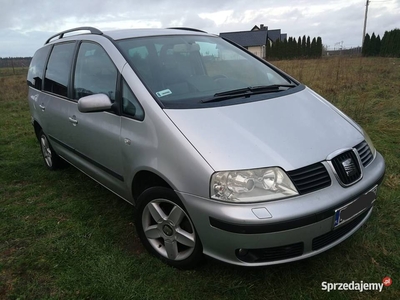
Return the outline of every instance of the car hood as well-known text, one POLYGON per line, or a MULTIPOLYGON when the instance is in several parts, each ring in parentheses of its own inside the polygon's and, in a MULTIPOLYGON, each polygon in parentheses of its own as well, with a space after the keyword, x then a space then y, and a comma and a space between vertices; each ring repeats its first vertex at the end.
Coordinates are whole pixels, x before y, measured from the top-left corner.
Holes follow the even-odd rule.
POLYGON ((248 169, 275 166, 279 166, 288 171, 317 162, 325 160, 327 156, 336 150, 353 147, 364 139, 362 134, 355 126, 350 119, 343 114, 338 113, 336 108, 310 89, 306 88, 299 92, 292 94, 261 101, 235 105, 200 109, 165 109, 165 113, 215 171, 248 169))

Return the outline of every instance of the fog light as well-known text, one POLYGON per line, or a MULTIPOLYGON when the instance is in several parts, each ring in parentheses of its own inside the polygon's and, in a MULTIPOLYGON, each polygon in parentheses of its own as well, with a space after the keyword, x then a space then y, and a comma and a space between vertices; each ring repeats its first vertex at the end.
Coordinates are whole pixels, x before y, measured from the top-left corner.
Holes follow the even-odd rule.
POLYGON ((246 256, 248 254, 248 250, 246 249, 240 249, 242 248, 238 249, 238 255, 241 256, 246 256))

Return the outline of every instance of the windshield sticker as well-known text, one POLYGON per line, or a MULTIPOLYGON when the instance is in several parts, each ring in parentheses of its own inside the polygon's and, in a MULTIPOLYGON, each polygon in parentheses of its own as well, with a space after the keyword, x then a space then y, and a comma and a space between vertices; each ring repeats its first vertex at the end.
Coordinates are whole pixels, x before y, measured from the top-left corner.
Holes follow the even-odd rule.
POLYGON ((156 94, 159 98, 162 97, 172 94, 172 93, 170 89, 166 89, 161 91, 156 92, 156 94))

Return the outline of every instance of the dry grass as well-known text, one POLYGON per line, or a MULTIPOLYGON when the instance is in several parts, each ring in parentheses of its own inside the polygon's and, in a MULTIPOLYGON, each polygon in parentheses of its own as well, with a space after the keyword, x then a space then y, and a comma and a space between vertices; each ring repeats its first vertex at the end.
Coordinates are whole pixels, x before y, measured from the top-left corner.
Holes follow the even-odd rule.
POLYGON ((400 60, 395 58, 367 58, 359 57, 355 58, 339 57, 311 60, 279 61, 274 62, 275 65, 303 83, 307 85, 360 123, 367 123, 376 116, 382 117, 382 113, 390 117, 384 122, 388 122, 391 119, 399 121, 399 113, 400 103, 398 99, 400 92, 400 60))

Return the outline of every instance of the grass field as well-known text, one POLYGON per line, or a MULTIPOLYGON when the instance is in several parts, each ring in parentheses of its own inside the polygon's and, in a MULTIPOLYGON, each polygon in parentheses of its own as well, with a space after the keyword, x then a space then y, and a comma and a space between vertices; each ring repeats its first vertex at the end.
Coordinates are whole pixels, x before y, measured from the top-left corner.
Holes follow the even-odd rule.
POLYGON ((13 67, 15 68, 9 67, 5 67, 7 68, 0 68, 0 77, 8 76, 19 75, 25 75, 27 72, 28 68, 18 67, 13 67))
POLYGON ((400 59, 380 58, 334 58, 316 60, 278 61, 273 63, 312 88, 352 117, 366 129, 378 149, 386 159, 387 171, 372 217, 356 234, 338 246, 320 255, 300 262, 254 269, 236 267, 210 260, 196 270, 180 271, 167 266, 149 255, 140 244, 133 225, 133 207, 118 198, 72 167, 54 172, 45 169, 37 142, 34 136, 26 96, 27 92, 25 75, 0 76, 0 299, 293 299, 400 299, 400 82, 400 59), (339 291, 327 293, 321 290, 321 282, 381 282, 386 275, 393 279, 392 286, 383 288, 382 293, 374 292, 339 291))

